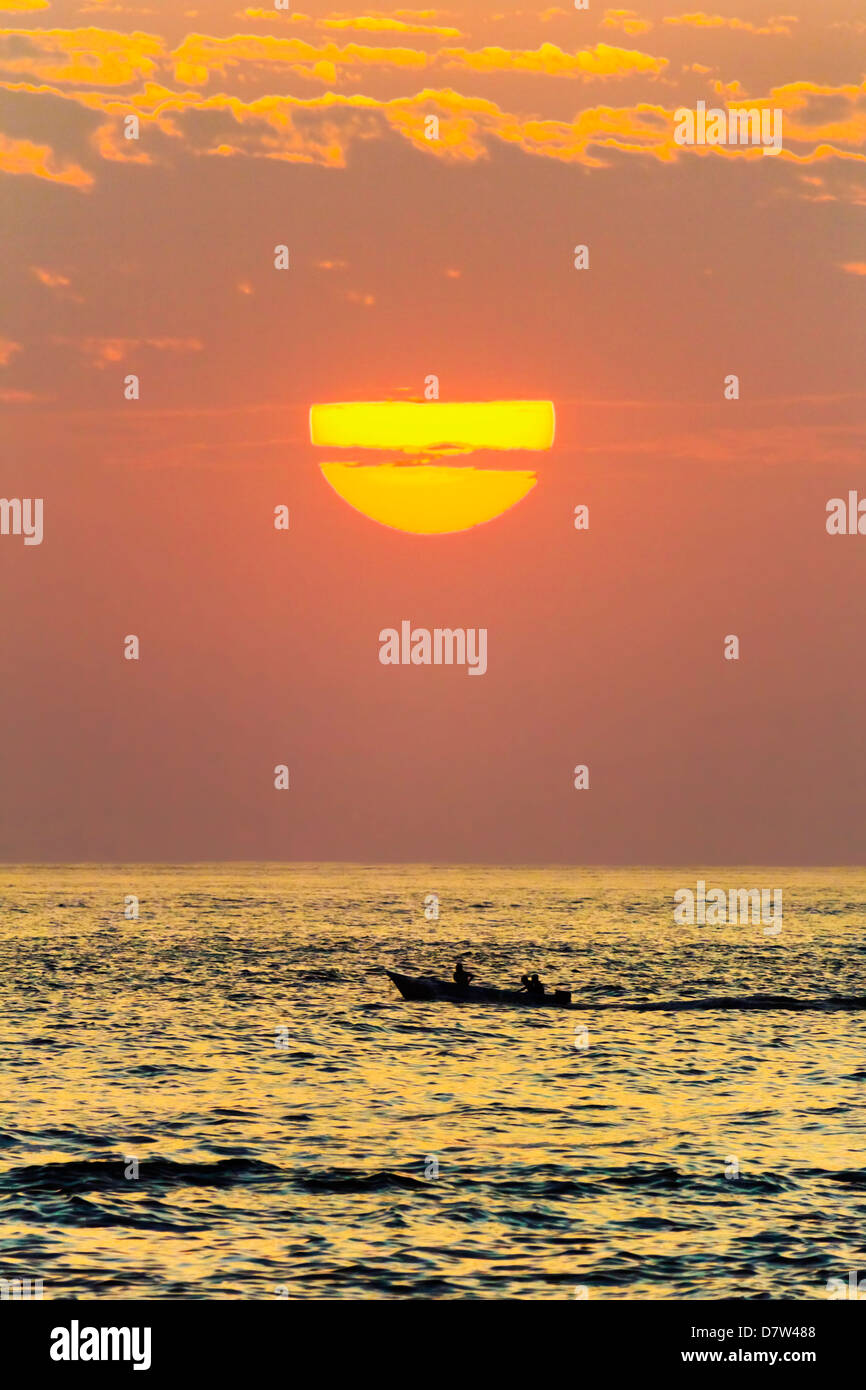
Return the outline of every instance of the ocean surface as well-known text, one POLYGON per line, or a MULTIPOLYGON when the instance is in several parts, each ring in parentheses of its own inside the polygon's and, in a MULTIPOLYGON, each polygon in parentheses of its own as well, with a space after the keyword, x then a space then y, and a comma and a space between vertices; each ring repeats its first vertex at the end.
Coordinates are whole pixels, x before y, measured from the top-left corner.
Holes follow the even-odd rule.
POLYGON ((222 865, 183 867, 0 867, 0 1279, 42 1278, 45 1299, 456 1299, 825 1299, 828 1280, 866 1269, 866 1010, 866 870, 667 870, 222 865), (460 953, 480 983, 512 984, 526 969, 573 991, 579 1012, 402 1001, 381 968, 448 975, 460 953), (761 925, 688 926, 674 922, 674 892, 704 879, 709 887, 783 888, 782 932, 770 937, 761 925), (784 995, 819 1006, 796 1011, 769 1007, 656 1010, 600 1006, 784 995), (139 920, 124 918, 126 895, 139 897, 139 920), (439 919, 424 917, 428 894, 439 896, 439 919))

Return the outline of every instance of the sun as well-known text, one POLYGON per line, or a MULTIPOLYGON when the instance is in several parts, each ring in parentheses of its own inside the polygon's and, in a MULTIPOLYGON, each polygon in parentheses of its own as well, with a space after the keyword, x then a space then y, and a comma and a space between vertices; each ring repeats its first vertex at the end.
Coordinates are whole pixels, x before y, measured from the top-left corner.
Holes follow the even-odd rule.
POLYGON ((324 476, 336 493, 357 511, 380 524, 412 534, 446 534, 468 530, 502 515, 527 495, 538 483, 535 471, 479 467, 472 463, 455 463, 455 456, 472 456, 477 450, 548 450, 555 436, 555 411, 550 401, 431 402, 382 401, 333 403, 313 406, 310 412, 311 441, 316 445, 342 448, 388 450, 403 455, 386 463, 330 462, 320 465, 324 476))
POLYGON ((414 534, 444 534, 470 529, 500 516, 527 495, 536 486, 537 476, 530 471, 487 470, 439 465, 367 465, 333 463, 321 465, 323 475, 337 494, 357 511, 386 526, 414 534))

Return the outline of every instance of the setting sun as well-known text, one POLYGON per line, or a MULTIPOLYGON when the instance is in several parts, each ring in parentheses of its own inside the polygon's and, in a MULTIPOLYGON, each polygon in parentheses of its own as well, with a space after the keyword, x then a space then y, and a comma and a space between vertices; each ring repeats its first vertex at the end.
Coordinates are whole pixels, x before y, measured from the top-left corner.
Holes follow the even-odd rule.
POLYGON ((321 466, 323 475, 340 497, 369 518, 387 526, 415 534, 441 534, 469 529, 499 516, 525 497, 538 481, 533 471, 486 470, 438 465, 369 465, 330 463, 321 466))
POLYGON ((447 465, 438 461, 443 455, 467 454, 477 450, 548 450, 555 436, 555 411, 550 401, 435 402, 385 401, 314 405, 310 412, 310 431, 313 444, 344 448, 385 449, 413 456, 420 461, 373 464, 331 462, 321 465, 324 476, 334 490, 357 511, 384 525, 415 534, 443 534, 466 530, 502 515, 530 492, 538 480, 534 471, 447 465))
POLYGON ((521 400, 480 402, 426 402, 404 401, 354 402, 313 405, 310 414, 311 439, 314 444, 341 447, 383 448, 408 452, 436 449, 546 450, 552 446, 555 430, 555 414, 552 402, 521 400))

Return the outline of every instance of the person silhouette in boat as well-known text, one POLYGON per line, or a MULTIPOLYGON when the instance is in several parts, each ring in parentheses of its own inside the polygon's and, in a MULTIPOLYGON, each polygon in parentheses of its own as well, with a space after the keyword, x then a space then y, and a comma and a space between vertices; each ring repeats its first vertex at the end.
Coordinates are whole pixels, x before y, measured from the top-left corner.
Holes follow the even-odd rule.
POLYGON ((466 989, 474 977, 470 972, 466 971, 462 963, 462 959, 459 959, 455 967, 453 974, 453 981, 460 989, 466 989))
POLYGON ((537 973, 521 975, 521 991, 526 993, 534 997, 543 997, 545 993, 545 986, 540 980, 537 973))

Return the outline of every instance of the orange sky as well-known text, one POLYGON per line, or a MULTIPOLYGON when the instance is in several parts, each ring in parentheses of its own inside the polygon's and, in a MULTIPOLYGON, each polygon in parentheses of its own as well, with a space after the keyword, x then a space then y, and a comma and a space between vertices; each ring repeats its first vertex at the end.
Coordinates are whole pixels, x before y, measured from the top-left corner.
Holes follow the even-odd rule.
POLYGON ((0 271, 0 497, 44 497, 45 541, 36 548, 0 535, 0 572, 7 601, 0 660, 4 713, 0 856, 8 860, 264 858, 617 862, 862 862, 865 778, 862 714, 865 539, 825 534, 826 500, 865 488, 863 334, 866 281, 866 22, 857 3, 781 6, 721 2, 702 13, 653 0, 634 9, 544 7, 505 11, 479 0, 451 9, 342 11, 311 3, 287 14, 230 0, 202 4, 0 1, 0 170, 4 250, 0 271), (539 483, 503 517, 453 536, 407 536, 364 519, 326 485, 307 424, 313 402, 421 398, 433 372, 444 400, 552 400, 557 434, 550 453, 489 454, 484 466, 536 471, 539 483), (487 626, 490 664, 481 681, 451 669, 382 668, 377 633, 406 619, 420 626, 487 626), (783 151, 676 146, 673 112, 701 101, 782 110, 783 151), (741 661, 722 661, 725 634, 741 636, 741 661), (125 634, 141 636, 141 661, 121 659, 125 634), (574 764, 590 765, 590 791, 572 790, 574 764), (290 792, 272 788, 275 764, 291 766, 290 792), (123 401, 126 374, 140 376, 141 400, 123 401), (290 507, 290 531, 273 531, 274 506, 290 507), (590 270, 573 269, 575 244, 590 246, 590 270), (590 530, 574 531, 574 506, 590 506, 590 530), (726 374, 739 374, 741 399, 723 399, 726 374), (273 248, 286 243, 292 268, 274 271, 273 248), (127 116, 140 117, 140 139, 123 138, 127 116), (440 141, 424 138, 430 114, 440 120, 440 141))

